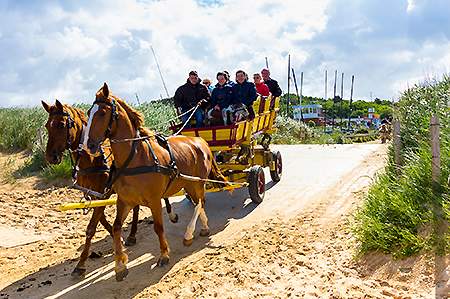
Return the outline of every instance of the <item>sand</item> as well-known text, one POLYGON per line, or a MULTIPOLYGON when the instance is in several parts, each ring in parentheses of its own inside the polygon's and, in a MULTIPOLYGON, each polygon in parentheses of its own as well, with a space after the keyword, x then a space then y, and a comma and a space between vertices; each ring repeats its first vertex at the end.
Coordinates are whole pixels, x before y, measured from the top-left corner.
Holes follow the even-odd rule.
MULTIPOLYGON (((352 214, 361 203, 362 198, 377 172, 384 168, 386 147, 378 144, 326 145, 275 146, 283 154, 284 170, 282 180, 274 185, 266 174, 266 195, 262 204, 256 205, 250 202, 246 190, 237 190, 231 195, 227 193, 208 194, 206 209, 211 230, 211 237, 199 237, 199 222, 192 247, 183 247, 182 242, 184 231, 194 209, 185 198, 179 197, 171 200, 181 220, 176 224, 170 223, 166 216, 165 229, 171 249, 171 260, 169 265, 162 268, 155 267, 160 248, 152 226, 148 222, 149 210, 142 207, 136 246, 128 248, 130 274, 122 283, 114 280, 111 237, 100 226, 92 247, 99 257, 87 260, 87 276, 81 280, 75 280, 70 276, 84 242, 84 231, 90 217, 77 210, 64 213, 57 211, 57 205, 62 202, 79 200, 81 193, 62 187, 50 187, 34 179, 0 185, 0 228, 25 231, 35 236, 46 235, 28 244, 5 248, 0 246, 0 298, 211 298, 449 298, 450 257, 418 256, 404 260, 395 260, 378 252, 362 257, 355 257, 357 245, 350 231, 352 214)), ((114 207, 107 207, 108 220, 114 219, 114 207)), ((6 234, 0 229, 0 239, 6 238, 6 234)))

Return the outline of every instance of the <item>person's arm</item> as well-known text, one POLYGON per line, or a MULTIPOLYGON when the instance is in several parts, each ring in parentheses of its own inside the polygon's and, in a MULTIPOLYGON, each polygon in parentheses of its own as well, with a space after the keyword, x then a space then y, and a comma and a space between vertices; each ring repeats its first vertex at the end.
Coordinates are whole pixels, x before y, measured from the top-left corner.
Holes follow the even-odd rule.
POLYGON ((174 104, 178 111, 179 109, 180 107, 181 109, 182 103, 182 93, 180 89, 182 88, 180 86, 176 91, 174 97, 174 104))
POLYGON ((206 86, 202 85, 200 85, 200 89, 201 89, 200 95, 201 99, 200 100, 201 104, 200 105, 203 109, 207 109, 210 105, 211 98, 206 86))
POLYGON ((248 96, 249 96, 250 105, 256 100, 257 96, 256 88, 255 84, 250 82, 251 84, 251 86, 249 88, 249 92, 248 96))
POLYGON ((276 88, 274 90, 273 95, 274 97, 278 97, 281 96, 282 92, 282 91, 277 81, 272 79, 274 83, 274 85, 276 88))
POLYGON ((210 102, 211 107, 214 107, 217 103, 217 90, 213 90, 211 95, 210 102))

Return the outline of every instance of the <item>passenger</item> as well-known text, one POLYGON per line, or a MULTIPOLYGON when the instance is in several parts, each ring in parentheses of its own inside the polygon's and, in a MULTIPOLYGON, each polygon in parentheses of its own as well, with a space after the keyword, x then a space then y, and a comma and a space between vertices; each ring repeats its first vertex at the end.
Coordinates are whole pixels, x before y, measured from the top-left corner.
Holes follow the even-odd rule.
POLYGON ((234 121, 239 121, 248 117, 248 118, 253 119, 255 116, 252 105, 257 98, 256 89, 254 83, 246 81, 247 76, 245 72, 239 69, 236 73, 236 83, 233 87, 233 107, 234 121))
POLYGON ((210 83, 212 83, 210 79, 206 78, 204 78, 202 82, 202 84, 206 86, 210 94, 211 94, 213 89, 214 89, 214 86, 210 83))
MULTIPOLYGON (((197 105, 200 105, 193 116, 196 121, 196 127, 202 127, 204 124, 204 111, 207 107, 210 99, 210 96, 206 86, 202 85, 200 80, 196 71, 189 71, 189 77, 186 83, 177 89, 174 96, 174 100, 175 106, 180 114, 184 113, 197 105)), ((181 120, 185 123, 188 119, 191 114, 191 112, 181 115, 181 120)), ((185 127, 190 127, 189 122, 185 127)))
POLYGON ((211 109, 209 110, 207 115, 211 125, 222 124, 222 118, 223 120, 223 124, 228 125, 226 114, 224 110, 231 105, 233 100, 232 89, 231 85, 227 84, 226 75, 224 72, 218 72, 216 76, 218 82, 213 90, 211 98, 211 109))
POLYGON ((273 97, 277 97, 281 96, 282 92, 282 91, 277 81, 271 78, 270 77, 270 72, 268 69, 264 68, 261 72, 261 74, 265 84, 267 85, 273 97))
POLYGON ((266 97, 270 95, 270 92, 268 86, 263 82, 261 82, 262 79, 260 74, 259 73, 255 73, 253 76, 254 81, 256 88, 258 94, 266 97))
POLYGON ((234 86, 236 83, 234 81, 230 80, 230 75, 228 71, 224 70, 223 72, 226 76, 227 83, 232 86, 234 86))

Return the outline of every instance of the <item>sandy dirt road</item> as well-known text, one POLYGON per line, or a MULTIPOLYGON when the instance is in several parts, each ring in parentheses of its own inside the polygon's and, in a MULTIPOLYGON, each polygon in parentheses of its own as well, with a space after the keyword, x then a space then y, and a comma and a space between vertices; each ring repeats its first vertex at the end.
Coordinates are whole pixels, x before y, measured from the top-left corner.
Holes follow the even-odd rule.
MULTIPOLYGON (((210 238, 199 237, 199 227, 193 245, 187 248, 182 245, 184 231, 193 211, 192 205, 184 198, 173 198, 173 206, 181 218, 178 224, 171 224, 166 217, 165 230, 171 249, 171 264, 163 268, 156 267, 159 245, 151 225, 147 223, 148 209, 142 208, 136 246, 128 248, 130 273, 124 282, 117 283, 114 278, 111 238, 100 228, 92 247, 102 257, 87 260, 87 276, 82 280, 75 280, 69 275, 76 263, 83 241, 85 227, 89 218, 76 211, 61 213, 56 210, 57 204, 69 198, 74 202, 79 194, 69 189, 36 185, 29 181, 0 187, 0 234, 9 228, 30 232, 43 239, 30 244, 0 249, 0 298, 194 298, 204 297, 235 298, 263 297, 268 298, 305 297, 357 298, 366 296, 370 298, 444 298, 448 292, 447 259, 435 260, 432 256, 397 262, 380 255, 357 261, 353 258, 355 243, 349 231, 348 216, 355 208, 374 176, 384 165, 386 147, 378 144, 324 146, 319 145, 275 146, 283 155, 283 177, 279 183, 273 184, 266 172, 266 194, 263 203, 256 205, 250 201, 246 190, 237 190, 231 195, 227 193, 208 194, 206 209, 211 230, 210 238)), ((111 207, 107 211, 111 220, 115 210, 111 207)))

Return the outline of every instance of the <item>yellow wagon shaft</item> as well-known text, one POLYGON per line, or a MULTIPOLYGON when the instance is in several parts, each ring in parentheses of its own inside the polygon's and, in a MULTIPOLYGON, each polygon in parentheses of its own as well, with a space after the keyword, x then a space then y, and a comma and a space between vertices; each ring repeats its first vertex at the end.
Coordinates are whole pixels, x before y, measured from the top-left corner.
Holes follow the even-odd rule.
POLYGON ((114 198, 115 199, 98 200, 86 201, 77 203, 73 203, 63 204, 58 207, 60 211, 65 211, 77 209, 86 209, 104 206, 111 205, 115 205, 117 200, 114 198))

